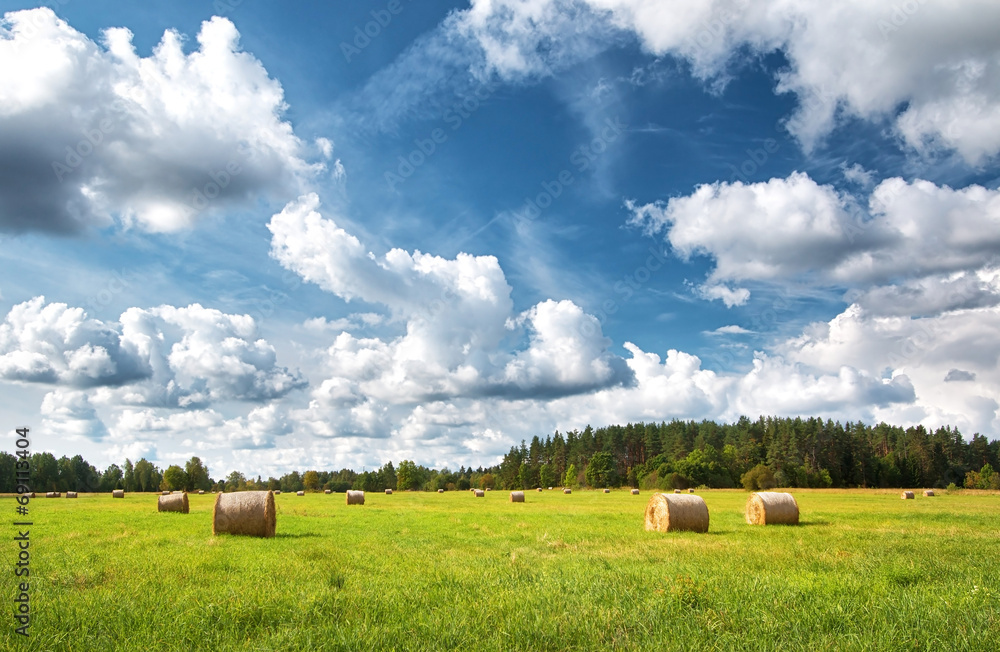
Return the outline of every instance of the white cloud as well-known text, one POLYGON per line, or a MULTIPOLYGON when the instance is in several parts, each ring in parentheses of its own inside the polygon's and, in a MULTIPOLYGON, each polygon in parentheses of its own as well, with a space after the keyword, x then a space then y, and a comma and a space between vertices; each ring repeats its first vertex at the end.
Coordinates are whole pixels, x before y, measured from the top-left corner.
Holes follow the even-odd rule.
POLYGON ((643 206, 627 203, 633 214, 629 224, 643 226, 650 234, 663 230, 674 251, 685 260, 699 254, 711 257, 715 264, 702 291, 709 298, 729 298, 727 304, 741 300, 725 287, 714 289, 724 282, 758 281, 797 284, 853 286, 967 271, 971 273, 994 264, 1000 249, 1000 192, 974 185, 958 190, 921 180, 907 182, 895 177, 881 182, 869 195, 867 215, 852 196, 837 192, 832 186, 821 186, 804 173, 794 173, 786 178, 751 184, 718 182, 699 186, 693 194, 643 206))
POLYGON ((97 441, 103 441, 108 434, 107 429, 90 402, 87 393, 82 391, 72 391, 56 390, 45 395, 40 410, 43 420, 43 428, 47 435, 60 439, 69 440, 87 439, 97 441))
POLYGON ((749 334, 755 332, 736 325, 727 325, 717 328, 712 331, 707 331, 706 334, 715 335, 728 335, 749 334))
POLYGON ((214 409, 196 409, 166 412, 156 409, 123 409, 111 430, 115 442, 141 442, 146 441, 169 442, 175 445, 181 443, 196 451, 234 450, 273 448, 276 444, 276 438, 288 435, 292 429, 285 411, 273 403, 253 408, 247 415, 228 419, 214 409))
POLYGON ((105 30, 102 48, 57 17, 49 8, 6 13, 0 23, 0 186, 0 230, 74 232, 91 225, 105 226, 115 221, 153 231, 174 231, 191 225, 201 213, 232 207, 260 194, 286 196, 297 192, 301 182, 324 167, 305 163, 302 144, 281 116, 285 108, 282 88, 252 55, 239 51, 239 33, 228 19, 216 17, 202 23, 196 51, 184 54, 182 35, 168 29, 150 57, 140 58, 131 44, 132 33, 122 27, 105 30))

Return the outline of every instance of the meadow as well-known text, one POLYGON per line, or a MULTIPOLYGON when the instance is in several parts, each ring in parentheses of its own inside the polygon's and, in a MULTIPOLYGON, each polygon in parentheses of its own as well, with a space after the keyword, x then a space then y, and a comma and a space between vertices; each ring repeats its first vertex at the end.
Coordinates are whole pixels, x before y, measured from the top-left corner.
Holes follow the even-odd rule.
MULTIPOLYGON (((794 490, 803 517, 800 526, 747 526, 742 516, 747 492, 715 489, 701 492, 711 512, 708 534, 645 532, 642 518, 650 493, 574 491, 570 496, 557 491, 526 492, 526 503, 512 504, 501 490, 476 499, 470 492, 367 494, 365 506, 346 506, 344 494, 278 495, 277 536, 271 539, 211 535, 214 495, 190 495, 190 514, 156 512, 156 495, 81 494, 77 500, 36 498, 31 501, 31 638, 16 636, 9 617, 0 634, 0 650, 468 650, 1000 650, 1000 493, 961 491, 901 501, 897 490, 794 490)), ((1 550, 11 569, 17 556, 13 532, 1 550)), ((15 591, 8 571, 7 606, 15 591)))

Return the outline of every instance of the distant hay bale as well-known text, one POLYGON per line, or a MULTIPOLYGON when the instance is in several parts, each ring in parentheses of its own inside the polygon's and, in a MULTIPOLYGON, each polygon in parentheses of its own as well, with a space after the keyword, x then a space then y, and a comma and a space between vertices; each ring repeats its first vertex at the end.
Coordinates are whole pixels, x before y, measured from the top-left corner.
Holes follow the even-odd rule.
POLYGON ((283 492, 280 490, 275 490, 273 491, 274 495, 279 495, 283 492))
POLYGON ((485 495, 485 491, 481 490, 474 490, 474 493, 475 497, 484 497, 485 495))
POLYGON ((198 490, 198 495, 204 495, 205 493, 205 491, 203 490, 198 490))
POLYGON ((364 491, 352 490, 348 490, 346 493, 346 505, 364 505, 365 501, 365 495, 364 491))
POLYGON ((515 503, 525 503, 525 495, 523 491, 511 491, 510 494, 510 502, 515 503))
POLYGON ((485 491, 492 491, 492 488, 490 487, 486 487, 485 491))
POLYGON ((680 489, 674 489, 673 493, 676 494, 680 494, 682 493, 680 489))
POLYGON ((550 491, 554 488, 551 486, 547 488, 549 489, 547 490, 551 490, 550 491))
POLYGON ((189 514, 189 505, 187 493, 177 494, 168 494, 159 496, 157 506, 159 512, 177 512, 189 514))
POLYGON ((703 499, 699 496, 654 493, 651 497, 645 512, 645 530, 650 531, 668 532, 681 531, 707 532, 709 528, 709 511, 703 499))
POLYGON ((745 517, 748 524, 755 525, 770 525, 774 524, 797 525, 799 521, 799 510, 795 498, 790 493, 774 492, 756 492, 749 497, 745 510, 745 517))
POLYGON ((923 491, 923 496, 927 497, 931 497, 935 496, 935 494, 933 490, 929 489, 923 491))
POLYGON ((276 522, 275 502, 271 491, 247 491, 218 495, 213 510, 213 535, 223 534, 253 536, 269 538, 275 536, 276 522))
POLYGON ((61 496, 60 492, 51 491, 50 492, 46 492, 46 497, 49 498, 57 498, 61 496))
POLYGON ((298 496, 304 496, 305 494, 305 492, 300 490, 301 491, 297 491, 296 494, 298 496))
POLYGON ((444 493, 444 489, 439 488, 437 491, 437 493, 444 493))
POLYGON ((610 489, 609 488, 605 488, 603 491, 603 493, 607 494, 610 493, 610 489))
POLYGON ((66 498, 74 498, 74 499, 78 497, 78 493, 74 491, 67 491, 66 494, 66 498))
POLYGON ((693 489, 695 488, 689 488, 688 491, 688 493, 692 493, 693 494, 695 490, 693 489))
POLYGON ((170 491, 164 490, 162 492, 161 490, 161 495, 170 495, 171 493, 170 491))
POLYGON ((327 489, 323 492, 328 495, 332 493, 332 490, 328 489, 327 489))
POLYGON ((631 494, 634 495, 639 495, 640 492, 639 489, 634 488, 632 489, 631 490, 631 494))
POLYGON ((543 490, 540 486, 538 489, 537 487, 537 492, 542 492, 543 490))
POLYGON ((564 488, 563 491, 564 494, 571 494, 572 492, 573 491, 569 488, 564 488))
POLYGON ((29 492, 31 493, 27 494, 29 498, 34 498, 36 497, 36 493, 34 492, 29 492))
POLYGON ((115 498, 124 498, 124 490, 118 489, 112 491, 112 497, 115 498))
POLYGON ((387 495, 391 495, 393 492, 393 490, 389 488, 385 489, 385 494, 387 495))
POLYGON ((901 499, 905 500, 910 499, 915 499, 914 492, 910 491, 903 491, 901 495, 901 499))

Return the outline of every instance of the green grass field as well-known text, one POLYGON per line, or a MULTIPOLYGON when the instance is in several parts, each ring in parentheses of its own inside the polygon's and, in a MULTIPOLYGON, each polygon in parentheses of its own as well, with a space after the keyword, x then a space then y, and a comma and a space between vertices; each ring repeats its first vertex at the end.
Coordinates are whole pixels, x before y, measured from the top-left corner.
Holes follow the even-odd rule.
MULTIPOLYGON (((368 494, 365 506, 346 506, 344 494, 279 495, 276 538, 211 536, 212 495, 190 495, 191 514, 157 513, 155 495, 83 495, 77 500, 37 498, 31 501, 31 637, 16 636, 12 618, 5 619, 0 649, 63 650, 531 650, 1000 650, 1000 495, 965 491, 902 502, 897 491, 794 490, 803 517, 801 526, 750 527, 743 521, 744 491, 701 491, 712 514, 709 534, 644 532, 643 512, 651 493, 527 492, 526 504, 511 504, 500 490, 475 499, 470 492, 368 494)), ((14 526, 3 552, 11 570, 17 557, 14 526)), ((7 571, 8 614, 15 591, 12 570, 7 571)))

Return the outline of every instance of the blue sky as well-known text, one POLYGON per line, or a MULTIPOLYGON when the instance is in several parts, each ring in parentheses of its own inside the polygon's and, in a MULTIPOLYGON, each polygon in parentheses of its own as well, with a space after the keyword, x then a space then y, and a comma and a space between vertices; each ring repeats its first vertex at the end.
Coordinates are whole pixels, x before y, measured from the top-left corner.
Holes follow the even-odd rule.
POLYGON ((292 14, 282 5, 256 2, 153 2, 136 5, 69 1, 48 6, 1 2, 0 79, 0 412, 9 427, 33 426, 39 447, 105 464, 143 456, 165 466, 199 454, 215 475, 372 465, 403 458, 434 466, 490 463, 520 439, 586 425, 680 418, 728 420, 772 414, 959 427, 964 434, 999 432, 1000 252, 1000 45, 987 1, 946 7, 859 1, 824 7, 805 2, 578 0, 300 4, 292 14))

